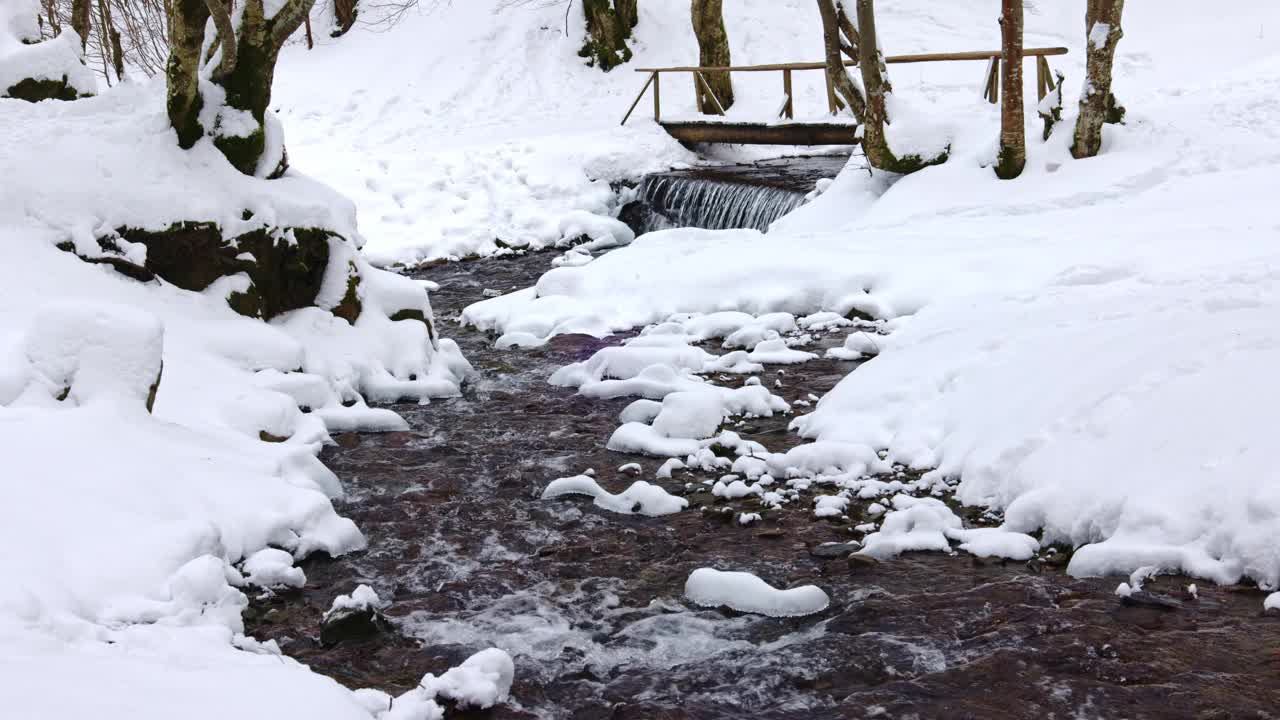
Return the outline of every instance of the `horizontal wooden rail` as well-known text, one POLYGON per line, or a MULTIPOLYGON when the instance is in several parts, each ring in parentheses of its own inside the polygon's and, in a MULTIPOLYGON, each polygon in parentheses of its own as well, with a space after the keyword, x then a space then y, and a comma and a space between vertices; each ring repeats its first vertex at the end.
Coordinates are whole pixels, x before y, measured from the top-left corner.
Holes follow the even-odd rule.
MULTIPOLYGON (((822 62, 805 62, 757 65, 731 66, 682 66, 658 68, 639 68, 634 71, 648 73, 677 72, 762 72, 792 70, 811 70, 826 69, 826 64, 822 62)), ((910 63, 952 61, 986 61, 1003 56, 1000 50, 993 51, 979 51, 886 56, 885 63, 910 63)), ((1069 53, 1066 47, 1053 47, 1051 48, 1028 48, 1023 51, 1024 56, 1035 57, 1063 55, 1069 53)), ((856 66, 854 61, 846 61, 845 66, 856 66)))

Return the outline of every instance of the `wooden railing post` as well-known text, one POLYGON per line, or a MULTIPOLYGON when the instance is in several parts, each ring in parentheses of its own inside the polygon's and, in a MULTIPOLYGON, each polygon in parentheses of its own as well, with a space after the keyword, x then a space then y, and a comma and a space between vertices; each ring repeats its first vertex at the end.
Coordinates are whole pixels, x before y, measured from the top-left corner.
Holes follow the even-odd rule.
POLYGON ((784 116, 789 119, 794 119, 794 115, 792 71, 789 67, 782 70, 783 78, 784 92, 786 96, 786 101, 784 107, 784 116))
POLYGON ((654 70, 646 82, 628 110, 620 125, 625 125, 639 103, 650 84, 654 84, 655 88, 655 120, 656 118, 656 100, 657 86, 656 84, 659 73, 654 70))
POLYGON ((654 107, 654 119, 656 123, 661 123, 660 92, 660 73, 656 71, 652 75, 653 83, 654 107))
POLYGON ((1047 93, 1053 89, 1053 82, 1048 62, 1044 56, 1040 56, 1036 58, 1037 72, 1038 99, 1042 100, 1046 97, 1047 93))
POLYGON ((1002 61, 999 55, 995 55, 990 58, 987 75, 986 84, 984 91, 984 96, 991 104, 997 104, 999 99, 1000 64, 1002 61))

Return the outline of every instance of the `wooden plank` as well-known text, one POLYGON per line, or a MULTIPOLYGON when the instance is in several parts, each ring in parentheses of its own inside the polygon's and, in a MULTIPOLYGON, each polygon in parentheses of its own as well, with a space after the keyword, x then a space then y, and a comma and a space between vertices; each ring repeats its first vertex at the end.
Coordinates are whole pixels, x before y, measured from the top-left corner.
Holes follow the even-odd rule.
MULTIPOLYGON (((635 72, 701 72, 714 71, 737 72, 760 72, 790 70, 812 70, 825 69, 826 65, 823 61, 773 64, 734 66, 679 66, 660 68, 637 68, 635 72)), ((992 51, 980 51, 889 56, 885 58, 886 62, 892 64, 947 61, 978 61, 999 58, 1002 53, 998 50, 992 51)), ((1029 48, 1024 50, 1024 56, 1034 57, 1062 55, 1068 53, 1068 49, 1063 47, 1029 48)), ((856 66, 855 61, 845 61, 845 66, 856 66)))
POLYGON ((630 117, 644 95, 649 86, 655 82, 655 78, 658 78, 658 73, 654 72, 650 76, 642 89, 633 102, 622 120, 621 125, 624 125, 630 117))
POLYGON ((855 145, 856 126, 852 124, 836 123, 803 123, 774 125, 757 123, 685 122, 665 122, 661 125, 671 136, 683 143, 730 143, 776 145, 855 145))

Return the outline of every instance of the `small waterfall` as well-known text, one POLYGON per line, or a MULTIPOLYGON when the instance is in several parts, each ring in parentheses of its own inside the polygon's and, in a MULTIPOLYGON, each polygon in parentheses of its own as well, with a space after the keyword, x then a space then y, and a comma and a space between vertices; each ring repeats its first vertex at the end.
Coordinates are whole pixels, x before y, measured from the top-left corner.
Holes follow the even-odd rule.
POLYGON ((695 227, 709 229, 745 228, 766 231, 771 223, 804 203, 805 193, 775 187, 672 174, 654 174, 646 177, 640 187, 639 198, 649 209, 645 231, 674 227, 695 227))

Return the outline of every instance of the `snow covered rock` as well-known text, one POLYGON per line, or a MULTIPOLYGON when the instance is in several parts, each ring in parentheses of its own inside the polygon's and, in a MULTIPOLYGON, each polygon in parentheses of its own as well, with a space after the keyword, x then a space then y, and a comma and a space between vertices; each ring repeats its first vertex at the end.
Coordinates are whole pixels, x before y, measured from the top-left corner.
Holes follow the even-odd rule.
POLYGON ((822 611, 829 605, 829 596, 817 586, 809 585, 783 590, 776 589, 755 575, 747 572, 721 571, 710 568, 699 568, 692 572, 686 582, 685 595, 691 602, 706 607, 724 606, 742 612, 761 614, 773 617, 793 617, 807 615, 822 611))
POLYGON ((38 0, 6 0, 0 7, 0 96, 36 102, 48 99, 71 100, 96 93, 96 83, 93 73, 84 64, 77 35, 69 29, 57 37, 42 41, 37 18, 41 9, 38 0))
POLYGON ((638 514, 657 516, 676 513, 688 507, 688 500, 674 496, 659 486, 643 481, 636 481, 626 490, 618 494, 610 493, 601 487, 594 478, 585 475, 556 479, 547 485, 541 496, 544 500, 575 494, 593 496, 595 505, 604 509, 621 514, 638 514))
POLYGON ((1032 557, 1041 545, 1032 536, 1002 528, 964 528, 961 520, 944 502, 932 497, 918 498, 899 494, 892 499, 893 509, 885 515, 879 531, 866 536, 862 553, 877 559, 885 559, 909 551, 931 551, 950 552, 952 541, 960 542, 960 549, 979 557, 1000 557, 1017 560, 1026 560, 1032 557))
POLYGON ((391 630, 391 624, 383 615, 381 611, 387 605, 371 587, 361 584, 349 595, 340 595, 335 598, 331 606, 322 619, 320 637, 321 644, 326 647, 331 647, 345 641, 359 640, 374 636, 391 630))
POLYGON ((153 409, 161 378, 164 330, 159 320, 147 312, 123 306, 104 303, 96 306, 67 303, 48 305, 37 313, 26 334, 24 348, 31 383, 26 392, 40 388, 49 395, 79 405, 103 401, 153 409))
POLYGON ((424 676, 417 687, 395 698, 386 711, 378 715, 378 720, 442 720, 446 715, 441 703, 451 704, 460 709, 472 708, 488 709, 507 700, 514 677, 514 663, 509 654, 503 650, 491 648, 479 652, 438 677, 430 673, 424 676))
POLYGON ((265 548, 254 553, 244 561, 242 569, 246 580, 249 584, 269 589, 280 588, 300 588, 305 585, 306 579, 303 569, 294 567, 294 557, 289 553, 276 548, 265 548))

